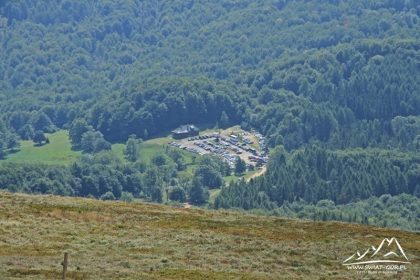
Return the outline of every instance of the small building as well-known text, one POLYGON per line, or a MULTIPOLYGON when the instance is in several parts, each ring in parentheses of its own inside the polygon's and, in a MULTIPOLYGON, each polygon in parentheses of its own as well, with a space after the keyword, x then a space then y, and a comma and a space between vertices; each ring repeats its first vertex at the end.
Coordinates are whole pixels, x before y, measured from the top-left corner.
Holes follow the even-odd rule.
POLYGON ((200 129, 193 125, 183 125, 172 131, 172 137, 175 139, 181 139, 189 137, 191 137, 199 135, 199 130, 200 129))

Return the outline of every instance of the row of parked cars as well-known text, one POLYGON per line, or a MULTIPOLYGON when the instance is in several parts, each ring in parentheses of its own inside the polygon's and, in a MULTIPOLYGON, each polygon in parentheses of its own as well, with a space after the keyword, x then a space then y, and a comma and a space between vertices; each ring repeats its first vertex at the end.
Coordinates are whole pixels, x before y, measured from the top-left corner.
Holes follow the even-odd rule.
POLYGON ((195 136, 192 140, 194 145, 210 153, 218 154, 224 158, 228 162, 231 167, 233 167, 236 159, 242 152, 241 150, 227 142, 223 141, 219 134, 215 135, 205 135, 201 136, 194 140, 195 136), (215 142, 209 141, 212 139, 218 139, 218 142, 214 143, 215 142))
POLYGON ((201 151, 200 151, 197 149, 185 146, 180 144, 176 142, 171 142, 169 145, 188 151, 194 153, 201 155, 204 155, 205 153, 201 151))
POLYGON ((212 134, 204 135, 193 137, 188 138, 187 141, 192 142, 190 141, 203 140, 208 139, 216 137, 219 137, 219 134, 217 133, 212 134))
MULTIPOLYGON (((221 156, 233 167, 238 156, 247 153, 249 161, 259 164, 264 164, 269 160, 265 153, 259 153, 255 148, 251 147, 254 141, 244 136, 247 134, 241 135, 244 137, 239 137, 233 134, 228 136, 222 136, 218 133, 214 133, 212 134, 202 135, 188 138, 187 141, 193 143, 183 145, 175 141, 170 143, 170 145, 193 153, 202 155, 208 153, 217 154, 221 156)), ((255 133, 261 147, 265 147, 264 138, 261 134, 255 133)))
POLYGON ((250 146, 253 142, 250 140, 245 138, 244 140, 243 138, 243 143, 240 143, 239 140, 231 135, 232 136, 226 137, 228 138, 223 137, 220 139, 223 144, 230 146, 230 148, 239 154, 243 153, 240 151, 242 150, 251 153, 254 155, 258 155, 258 151, 250 146))

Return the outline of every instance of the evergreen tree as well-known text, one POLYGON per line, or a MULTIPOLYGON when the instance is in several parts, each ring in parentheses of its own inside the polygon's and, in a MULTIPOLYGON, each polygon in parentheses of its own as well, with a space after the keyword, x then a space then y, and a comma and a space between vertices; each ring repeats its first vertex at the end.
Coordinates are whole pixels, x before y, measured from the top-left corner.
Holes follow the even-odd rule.
POLYGON ((194 177, 191 183, 191 188, 189 194, 189 201, 193 204, 197 205, 201 205, 205 203, 207 201, 208 195, 202 184, 202 179, 198 177, 194 177))
POLYGON ((237 157, 235 161, 235 174, 238 175, 242 175, 246 170, 246 162, 239 157, 237 157))

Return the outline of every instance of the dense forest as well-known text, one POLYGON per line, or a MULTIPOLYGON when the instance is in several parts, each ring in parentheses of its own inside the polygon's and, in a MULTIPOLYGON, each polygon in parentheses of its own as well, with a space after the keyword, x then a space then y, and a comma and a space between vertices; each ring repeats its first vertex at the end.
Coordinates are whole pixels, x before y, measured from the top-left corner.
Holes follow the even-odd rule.
POLYGON ((402 228, 415 231, 419 231, 420 227, 417 222, 420 205, 415 197, 406 194, 402 194, 397 196, 391 196, 387 194, 379 197, 372 197, 366 200, 361 201, 344 205, 335 205, 331 200, 322 200, 314 204, 308 204, 304 202, 285 203, 281 208, 274 210, 271 214, 282 216, 286 216, 294 218, 300 218, 324 221, 332 220, 370 224, 383 227, 389 226, 402 228))
MULTIPOLYGON (((335 219, 348 217, 346 206, 385 196, 409 195, 414 206, 420 204, 420 6, 416 0, 340 1, 302 0, 130 1, 62 0, 54 1, 0 1, 0 159, 19 150, 21 140, 32 140, 40 145, 48 142, 44 134, 63 129, 69 130, 73 148, 85 152, 83 158, 69 167, 0 164, 0 188, 16 191, 99 197, 106 199, 140 197, 160 202, 166 190, 173 200, 204 204, 208 202, 208 189, 221 188, 220 194, 209 207, 275 210, 289 216, 300 207, 317 208, 320 201, 334 202, 335 219), (249 182, 239 181, 224 186, 221 178, 231 173, 218 158, 203 158, 191 176, 184 178, 183 156, 170 148, 148 164, 138 160, 137 149, 142 140, 150 139, 185 123, 203 124, 221 127, 240 124, 243 129, 256 129, 266 137, 272 155, 266 174, 249 182), (112 143, 126 143, 126 162, 115 158, 109 152, 112 143), (285 210, 285 205, 299 205, 285 210)), ((418 206, 407 209, 418 223, 418 206)), ((363 217, 351 221, 363 222, 363 217)))
POLYGON ((338 204, 344 204, 386 194, 395 195, 403 193, 408 193, 420 197, 419 174, 418 166, 420 162, 419 155, 396 154, 373 150, 327 151, 316 146, 309 147, 304 150, 298 150, 289 155, 283 148, 277 148, 272 154, 267 173, 263 177, 257 178, 248 183, 241 181, 223 189, 221 194, 216 201, 216 207, 224 207, 233 206, 247 209, 258 208, 273 208, 272 201, 281 206, 285 202, 293 202, 301 199, 312 204, 326 199, 338 204))

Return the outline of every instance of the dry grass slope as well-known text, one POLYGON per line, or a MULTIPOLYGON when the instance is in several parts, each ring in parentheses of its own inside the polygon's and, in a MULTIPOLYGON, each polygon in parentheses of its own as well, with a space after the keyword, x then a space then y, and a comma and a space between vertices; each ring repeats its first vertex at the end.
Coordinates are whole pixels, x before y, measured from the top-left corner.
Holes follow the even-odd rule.
MULTIPOLYGON (((224 212, 193 209, 181 209, 149 204, 129 204, 118 202, 105 202, 87 199, 46 196, 33 196, 0 192, 0 279, 60 279, 62 255, 66 250, 70 256, 68 279, 299 279, 354 279, 360 276, 346 270, 340 263, 356 250, 360 250, 376 243, 386 237, 397 237, 412 262, 407 271, 396 277, 400 279, 420 279, 420 234, 342 223, 318 223, 224 212)), ((374 275, 364 279, 376 279, 374 275)), ((377 279, 385 278, 381 274, 377 279)))

